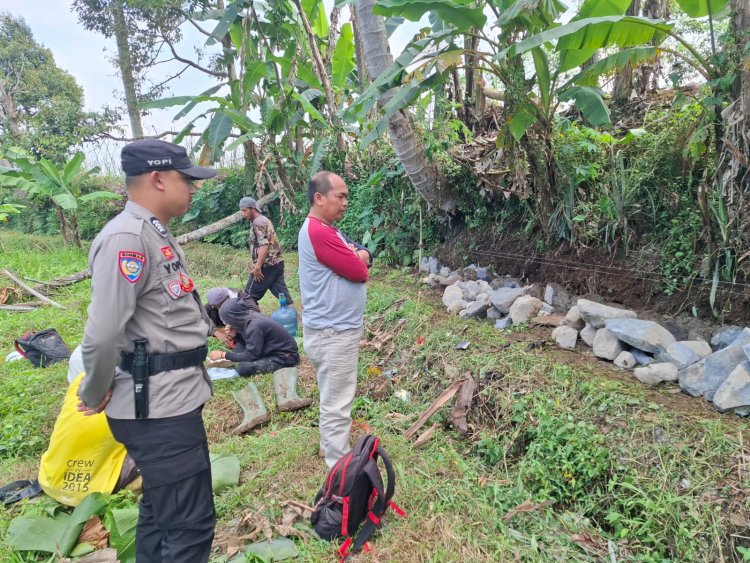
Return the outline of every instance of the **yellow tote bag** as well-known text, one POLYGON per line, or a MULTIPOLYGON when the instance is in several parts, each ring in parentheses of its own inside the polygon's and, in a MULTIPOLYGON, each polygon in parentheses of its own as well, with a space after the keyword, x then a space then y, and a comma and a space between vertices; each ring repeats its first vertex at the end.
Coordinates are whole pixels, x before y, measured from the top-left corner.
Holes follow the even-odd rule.
POLYGON ((38 480, 45 493, 59 502, 71 506, 77 506, 84 497, 93 492, 111 493, 117 484, 126 454, 126 448, 115 440, 110 430, 104 412, 88 417, 77 411, 78 398, 77 391, 84 374, 82 373, 68 386, 62 409, 56 420, 48 448, 41 458, 38 480))

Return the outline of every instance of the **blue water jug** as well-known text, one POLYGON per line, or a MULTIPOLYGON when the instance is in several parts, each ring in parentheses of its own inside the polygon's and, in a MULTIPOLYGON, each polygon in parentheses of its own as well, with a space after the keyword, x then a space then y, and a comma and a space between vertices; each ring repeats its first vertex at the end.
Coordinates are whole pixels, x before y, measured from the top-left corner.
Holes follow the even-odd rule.
POLYGON ((298 324, 296 311, 288 306, 286 300, 285 295, 281 294, 279 298, 280 307, 272 313, 271 318, 283 326, 293 338, 297 335, 297 328, 298 324))

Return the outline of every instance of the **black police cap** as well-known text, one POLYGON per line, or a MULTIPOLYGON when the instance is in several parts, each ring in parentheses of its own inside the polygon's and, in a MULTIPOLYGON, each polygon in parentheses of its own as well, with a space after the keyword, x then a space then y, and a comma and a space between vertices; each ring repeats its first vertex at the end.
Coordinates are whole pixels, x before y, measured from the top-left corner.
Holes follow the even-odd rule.
POLYGON ((123 148, 121 154, 121 167, 127 176, 136 176, 154 171, 175 170, 189 177, 199 179, 206 179, 214 177, 218 171, 211 168, 195 166, 191 161, 183 147, 169 142, 155 139, 142 139, 130 143, 123 148))

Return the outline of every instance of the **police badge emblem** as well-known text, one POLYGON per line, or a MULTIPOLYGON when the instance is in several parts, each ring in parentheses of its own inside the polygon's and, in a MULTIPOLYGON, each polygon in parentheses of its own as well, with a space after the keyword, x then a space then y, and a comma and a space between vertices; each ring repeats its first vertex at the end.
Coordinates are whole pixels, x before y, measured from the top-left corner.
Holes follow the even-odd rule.
POLYGON ((144 254, 134 251, 119 251, 118 258, 119 271, 131 284, 137 282, 140 278, 142 274, 144 265, 146 258, 144 254))

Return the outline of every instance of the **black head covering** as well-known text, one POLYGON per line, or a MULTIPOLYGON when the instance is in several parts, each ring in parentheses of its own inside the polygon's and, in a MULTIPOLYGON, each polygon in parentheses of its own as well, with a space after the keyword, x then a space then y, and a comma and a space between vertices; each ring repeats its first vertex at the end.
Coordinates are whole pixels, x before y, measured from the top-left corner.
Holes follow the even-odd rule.
POLYGON ((249 308, 243 300, 238 298, 232 298, 223 303, 219 310, 219 316, 224 323, 240 331, 242 331, 253 316, 259 314, 249 308))

